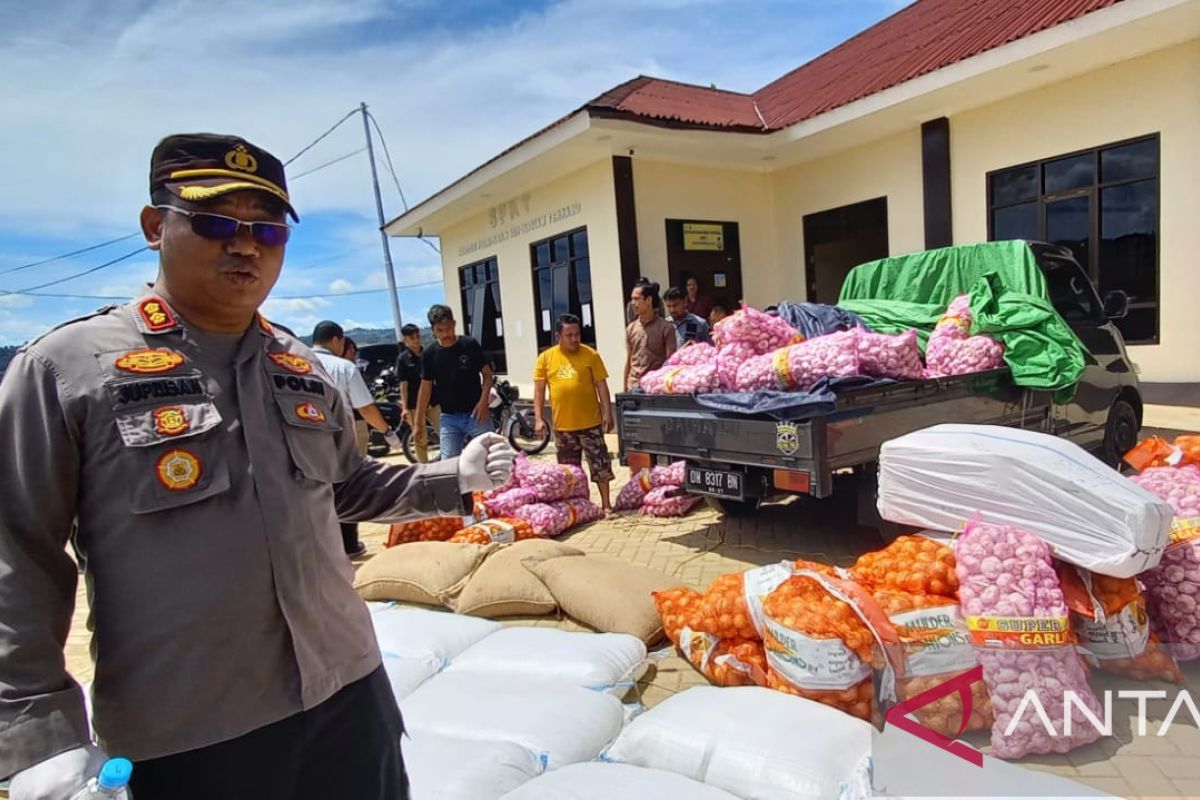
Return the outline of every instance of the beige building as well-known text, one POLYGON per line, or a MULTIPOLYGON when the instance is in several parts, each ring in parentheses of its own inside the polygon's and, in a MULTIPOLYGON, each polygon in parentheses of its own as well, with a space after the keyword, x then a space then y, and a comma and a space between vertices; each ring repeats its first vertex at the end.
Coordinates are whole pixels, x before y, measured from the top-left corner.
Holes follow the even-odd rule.
POLYGON ((613 89, 499 155, 389 223, 388 234, 440 236, 447 299, 514 382, 529 387, 536 354, 553 342, 552 321, 565 310, 583 317, 585 340, 596 345, 618 382, 624 359, 624 304, 634 280, 644 274, 667 287, 697 277, 704 295, 766 307, 783 299, 834 302, 847 269, 862 261, 938 246, 1007 238, 1036 238, 1068 244, 1103 294, 1118 289, 1130 295, 1130 313, 1119 322, 1143 380, 1170 394, 1199 393, 1200 357, 1200 0, 919 0, 875 26, 751 95, 639 77, 613 89))

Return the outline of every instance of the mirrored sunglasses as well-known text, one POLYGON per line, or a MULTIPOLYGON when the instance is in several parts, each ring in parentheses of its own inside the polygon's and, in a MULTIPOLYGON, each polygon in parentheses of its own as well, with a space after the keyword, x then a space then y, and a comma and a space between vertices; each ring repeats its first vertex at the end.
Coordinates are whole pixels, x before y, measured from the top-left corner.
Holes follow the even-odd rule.
POLYGON ((255 221, 250 222, 223 215, 189 210, 170 205, 158 205, 154 208, 170 210, 189 218, 193 232, 202 238, 219 241, 233 239, 242 225, 248 227, 255 242, 264 247, 273 247, 285 245, 290 236, 291 226, 286 223, 255 221))

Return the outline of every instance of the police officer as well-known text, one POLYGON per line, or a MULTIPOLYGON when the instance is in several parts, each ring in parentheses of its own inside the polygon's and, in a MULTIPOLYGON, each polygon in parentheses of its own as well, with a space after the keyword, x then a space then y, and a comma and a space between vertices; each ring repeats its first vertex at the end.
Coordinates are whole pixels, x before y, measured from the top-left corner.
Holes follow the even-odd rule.
POLYGON ((279 276, 292 217, 282 164, 269 153, 236 136, 170 135, 151 155, 151 203, 140 212, 142 229, 161 266, 154 288, 135 301, 66 324, 21 349, 0 384, 0 745, 0 778, 12 776, 12 798, 69 798, 97 771, 106 751, 135 761, 132 788, 136 798, 404 798, 408 791, 399 749, 402 721, 383 669, 368 611, 351 587, 352 567, 343 555, 337 519, 396 521, 410 516, 469 512, 469 492, 500 485, 511 471, 513 452, 499 436, 480 437, 456 460, 421 466, 387 465, 360 457, 348 408, 314 354, 256 312, 279 276), (90 743, 81 689, 64 669, 63 651, 76 595, 77 567, 64 548, 70 537, 84 567, 91 605, 95 667, 93 721, 100 747, 90 743))

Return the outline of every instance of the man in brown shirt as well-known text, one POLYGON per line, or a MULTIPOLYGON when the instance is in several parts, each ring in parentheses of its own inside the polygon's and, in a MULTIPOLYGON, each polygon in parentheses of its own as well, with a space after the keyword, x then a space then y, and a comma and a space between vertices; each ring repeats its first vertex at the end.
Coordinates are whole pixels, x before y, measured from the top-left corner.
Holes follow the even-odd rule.
POLYGON ((666 321, 660 314, 661 302, 658 285, 651 283, 638 283, 631 292, 631 303, 638 317, 628 325, 626 332, 627 355, 624 384, 627 392, 634 390, 644 374, 660 367, 675 352, 677 343, 674 325, 666 321))

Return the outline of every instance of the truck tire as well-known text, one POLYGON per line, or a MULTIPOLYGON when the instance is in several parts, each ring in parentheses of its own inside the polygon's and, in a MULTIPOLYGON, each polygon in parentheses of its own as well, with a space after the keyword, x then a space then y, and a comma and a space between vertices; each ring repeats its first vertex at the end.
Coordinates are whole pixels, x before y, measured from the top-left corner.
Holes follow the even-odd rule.
POLYGON ((760 502, 758 498, 740 501, 707 496, 705 500, 710 507, 728 517, 735 518, 750 516, 758 510, 760 502))
POLYGON ((1123 400, 1117 400, 1110 409, 1106 425, 1101 457, 1110 466, 1119 467, 1125 453, 1138 443, 1139 425, 1136 412, 1131 404, 1123 400))

